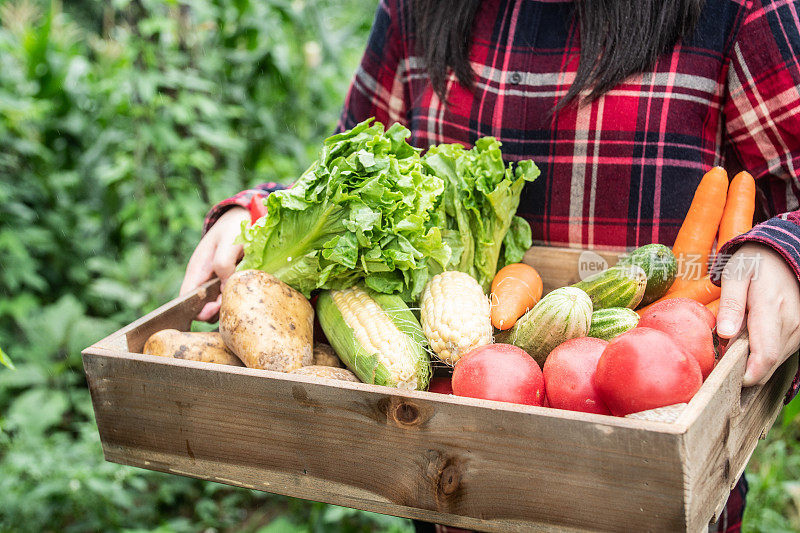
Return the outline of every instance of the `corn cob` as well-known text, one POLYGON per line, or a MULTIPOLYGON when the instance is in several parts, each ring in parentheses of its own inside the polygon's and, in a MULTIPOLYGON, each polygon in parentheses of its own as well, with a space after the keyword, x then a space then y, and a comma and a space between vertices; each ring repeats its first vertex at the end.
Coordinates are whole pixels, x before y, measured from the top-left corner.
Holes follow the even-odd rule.
POLYGON ((407 389, 426 390, 430 376, 430 361, 425 348, 425 339, 418 321, 400 296, 381 294, 360 286, 355 286, 348 289, 326 291, 320 294, 317 304, 317 315, 324 332, 339 357, 351 371, 357 375, 362 382, 407 389))
POLYGON ((467 274, 459 271, 447 271, 433 277, 424 288, 421 303, 421 321, 423 330, 431 348, 438 358, 448 364, 453 365, 464 355, 474 348, 492 343, 492 328, 490 314, 490 301, 477 281, 467 274))

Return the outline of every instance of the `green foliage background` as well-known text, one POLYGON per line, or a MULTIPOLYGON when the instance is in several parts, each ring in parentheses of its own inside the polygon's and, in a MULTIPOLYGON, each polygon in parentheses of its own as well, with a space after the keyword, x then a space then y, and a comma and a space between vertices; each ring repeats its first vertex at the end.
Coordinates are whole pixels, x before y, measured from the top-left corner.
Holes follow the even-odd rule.
MULTIPOLYGON (((5 531, 360 531, 411 531, 408 521, 104 463, 80 359, 79 350, 176 295, 187 258, 199 238, 202 219, 210 204, 250 185, 267 180, 291 181, 305 168, 335 124, 347 85, 365 44, 376 0, 73 0, 63 5, 43 0, 0 0, 0 347, 0 363, 17 366, 15 370, 0 367, 0 530, 5 531)), ((769 531, 800 529, 800 451, 796 401, 782 427, 774 430, 753 461, 748 529, 769 531)))

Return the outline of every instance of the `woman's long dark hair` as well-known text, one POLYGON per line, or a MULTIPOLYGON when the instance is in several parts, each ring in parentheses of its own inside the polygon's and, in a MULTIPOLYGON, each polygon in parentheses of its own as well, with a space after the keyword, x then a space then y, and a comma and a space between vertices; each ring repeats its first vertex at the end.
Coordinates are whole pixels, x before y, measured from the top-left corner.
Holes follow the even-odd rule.
MULTIPOLYGON (((704 0, 575 0, 575 14, 580 31, 581 47, 579 63, 574 82, 557 107, 560 108, 576 100, 583 90, 589 89, 588 101, 594 100, 630 76, 653 68, 659 56, 669 51, 683 38, 690 34, 698 21, 704 0)), ((411 0, 416 30, 417 53, 423 58, 434 89, 440 98, 444 99, 447 71, 450 67, 462 85, 472 88, 473 74, 469 62, 472 27, 481 0, 411 0)))

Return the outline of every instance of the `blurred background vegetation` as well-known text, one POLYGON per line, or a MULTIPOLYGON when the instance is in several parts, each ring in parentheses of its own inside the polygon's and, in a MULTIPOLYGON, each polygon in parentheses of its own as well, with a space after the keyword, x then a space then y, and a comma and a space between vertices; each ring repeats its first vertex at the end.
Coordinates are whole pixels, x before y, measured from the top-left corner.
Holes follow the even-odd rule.
MULTIPOLYGON (((0 0, 0 347, 0 363, 13 361, 14 371, 0 366, 0 531, 56 531, 412 531, 408 521, 137 469, 104 462, 82 369, 79 350, 176 295, 187 258, 200 237, 201 221, 210 204, 254 184, 268 180, 292 181, 313 158, 322 139, 333 130, 351 76, 363 51, 376 0, 72 0, 64 4, 42 0, 0 0)), ((748 473, 751 485, 746 528, 754 531, 800 530, 800 404, 793 402, 756 454, 748 473)))

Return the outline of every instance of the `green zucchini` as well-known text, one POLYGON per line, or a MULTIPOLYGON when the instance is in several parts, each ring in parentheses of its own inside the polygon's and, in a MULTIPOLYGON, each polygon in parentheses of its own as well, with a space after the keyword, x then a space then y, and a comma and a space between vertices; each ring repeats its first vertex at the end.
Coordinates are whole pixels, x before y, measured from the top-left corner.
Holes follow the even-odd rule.
POLYGON ((655 301, 664 296, 673 283, 677 274, 677 260, 669 248, 661 244, 651 244, 637 248, 621 259, 618 265, 638 265, 643 269, 647 277, 647 285, 640 305, 646 305, 655 301))
POLYGON ((609 341, 615 337, 637 326, 640 318, 638 314, 631 309, 622 307, 617 307, 613 308, 600 309, 593 312, 592 316, 591 325, 588 336, 597 338, 609 341))
POLYGON ((517 321, 514 327, 496 335, 496 341, 516 345, 524 350, 535 359, 540 366, 544 364, 545 359, 554 348, 569 339, 586 336, 590 328, 592 311, 592 302, 588 295, 582 290, 575 287, 562 287, 551 292, 544 297, 530 310, 517 321))
POLYGON ((647 283, 647 277, 645 272, 639 265, 622 265, 612 267, 604 271, 589 277, 572 286, 583 290, 590 296, 594 310, 614 307, 625 307, 633 309, 640 303, 645 291, 647 283))

